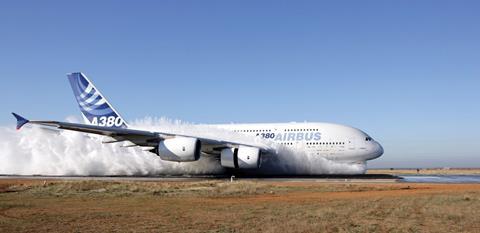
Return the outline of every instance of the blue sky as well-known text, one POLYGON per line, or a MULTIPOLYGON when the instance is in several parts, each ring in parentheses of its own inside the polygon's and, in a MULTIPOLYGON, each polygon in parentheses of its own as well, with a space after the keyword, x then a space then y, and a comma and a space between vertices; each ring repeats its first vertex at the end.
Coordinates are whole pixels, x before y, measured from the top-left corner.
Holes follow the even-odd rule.
POLYGON ((124 117, 131 120, 148 116, 161 116, 199 123, 316 121, 342 123, 360 128, 382 143, 386 151, 383 157, 369 164, 376 167, 480 166, 479 140, 480 120, 480 2, 476 1, 434 1, 109 1, 14 1, 0 3, 0 90, 2 94, 0 125, 13 125, 12 110, 31 118, 64 120, 69 115, 80 115, 65 75, 76 70, 84 72, 124 117))

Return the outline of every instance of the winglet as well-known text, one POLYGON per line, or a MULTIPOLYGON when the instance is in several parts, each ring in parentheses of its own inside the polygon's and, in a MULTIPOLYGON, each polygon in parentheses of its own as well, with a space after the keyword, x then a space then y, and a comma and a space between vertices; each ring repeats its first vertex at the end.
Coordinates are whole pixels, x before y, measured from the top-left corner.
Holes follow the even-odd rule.
POLYGON ((17 122, 17 124, 16 129, 18 130, 24 125, 30 121, 21 116, 17 114, 12 112, 12 115, 16 118, 17 122))

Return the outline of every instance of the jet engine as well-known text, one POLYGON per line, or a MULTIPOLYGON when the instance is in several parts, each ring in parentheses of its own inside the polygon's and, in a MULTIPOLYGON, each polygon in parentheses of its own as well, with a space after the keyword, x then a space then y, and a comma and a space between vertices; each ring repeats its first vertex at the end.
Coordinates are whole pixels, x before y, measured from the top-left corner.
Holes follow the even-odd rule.
POLYGON ((171 161, 182 162, 195 161, 200 158, 201 148, 201 142, 197 138, 181 137, 174 137, 176 138, 171 138, 161 141, 158 146, 151 151, 159 156, 162 160, 171 161))
POLYGON ((261 152, 259 148, 240 145, 238 148, 226 148, 221 151, 221 165, 225 167, 233 168, 248 169, 254 169, 260 167, 261 152))

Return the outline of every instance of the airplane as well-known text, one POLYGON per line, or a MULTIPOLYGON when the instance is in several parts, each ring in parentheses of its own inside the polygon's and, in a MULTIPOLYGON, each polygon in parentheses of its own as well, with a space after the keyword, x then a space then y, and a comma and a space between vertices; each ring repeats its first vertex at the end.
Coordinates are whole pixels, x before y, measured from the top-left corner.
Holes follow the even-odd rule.
POLYGON ((221 129, 236 137, 221 138, 206 134, 185 131, 181 134, 163 131, 152 131, 131 128, 127 123, 86 76, 80 72, 66 74, 86 124, 55 121, 35 120, 31 121, 17 114, 12 112, 17 121, 17 131, 25 124, 32 124, 105 136, 110 139, 102 143, 128 142, 130 146, 138 146, 166 161, 183 162, 197 161, 202 156, 212 156, 218 158, 222 167, 237 170, 251 170, 260 169, 263 157, 277 156, 280 148, 290 150, 293 156, 318 156, 328 160, 340 163, 363 164, 379 157, 384 153, 383 147, 366 133, 358 129, 348 126, 330 123, 266 123, 244 124, 224 124, 206 125, 210 127, 221 129), (243 137, 253 140, 239 140, 243 137))

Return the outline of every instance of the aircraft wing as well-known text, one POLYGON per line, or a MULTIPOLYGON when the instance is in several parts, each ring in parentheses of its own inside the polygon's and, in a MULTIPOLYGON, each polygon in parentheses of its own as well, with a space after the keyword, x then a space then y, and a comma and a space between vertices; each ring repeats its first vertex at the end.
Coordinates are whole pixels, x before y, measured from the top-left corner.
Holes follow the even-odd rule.
POLYGON ((104 142, 105 143, 112 143, 126 141, 133 143, 132 146, 149 147, 156 147, 160 141, 178 136, 198 138, 202 144, 203 152, 209 154, 215 154, 214 152, 227 147, 233 148, 242 145, 260 148, 262 151, 269 151, 272 149, 262 143, 252 144, 248 144, 232 141, 226 141, 215 139, 190 135, 186 135, 158 132, 139 130, 125 128, 100 126, 84 124, 72 123, 56 121, 31 121, 26 119, 18 114, 12 113, 17 120, 17 130, 27 123, 62 129, 107 136, 112 138, 115 140, 104 142))

